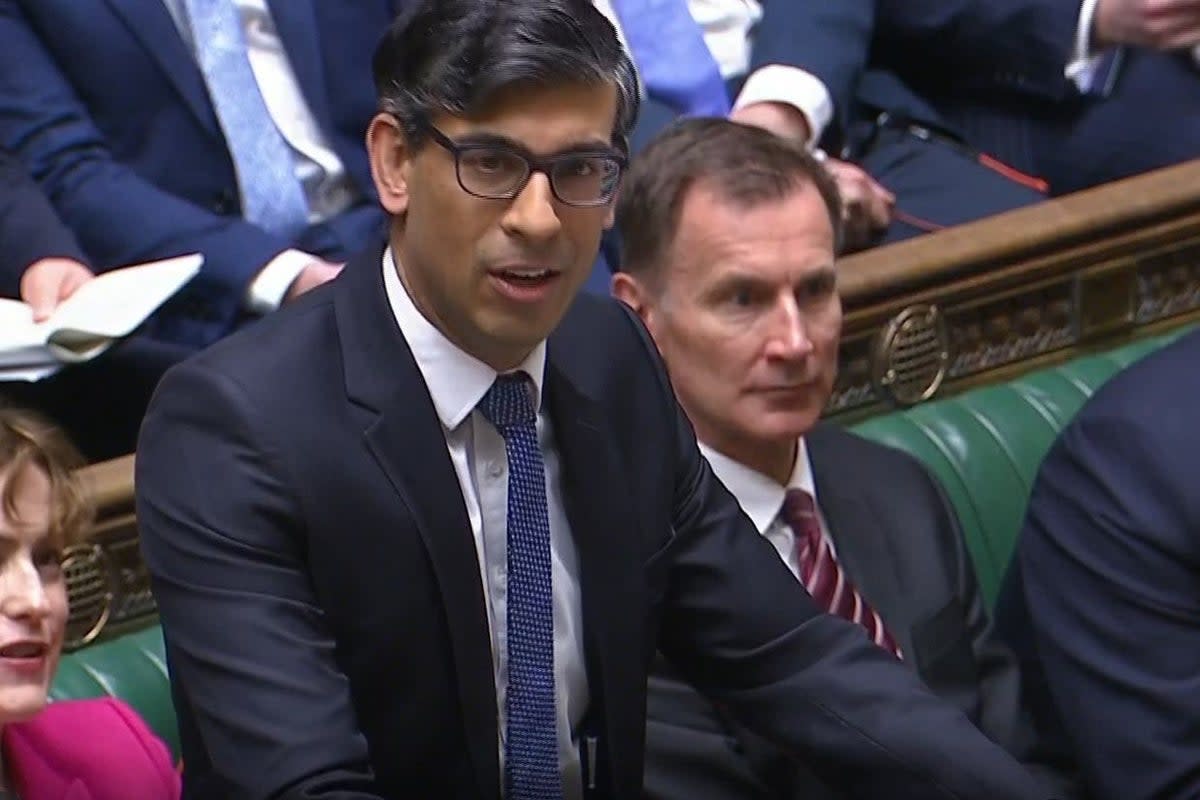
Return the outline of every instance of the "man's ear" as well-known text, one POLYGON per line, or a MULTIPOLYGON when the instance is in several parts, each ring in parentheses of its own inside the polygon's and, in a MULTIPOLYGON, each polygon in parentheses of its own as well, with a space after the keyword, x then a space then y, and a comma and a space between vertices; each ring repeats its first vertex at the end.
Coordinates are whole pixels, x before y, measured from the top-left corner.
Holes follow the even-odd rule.
POLYGON ((369 157, 372 177, 382 206, 391 216, 401 215, 407 210, 408 198, 408 184, 412 166, 413 151, 397 120, 391 114, 379 113, 371 120, 366 137, 366 144, 369 157))
POLYGON ((642 320, 644 324, 650 324, 651 309, 645 288, 637 278, 627 272, 619 271, 612 275, 610 283, 610 289, 612 296, 629 306, 642 320))

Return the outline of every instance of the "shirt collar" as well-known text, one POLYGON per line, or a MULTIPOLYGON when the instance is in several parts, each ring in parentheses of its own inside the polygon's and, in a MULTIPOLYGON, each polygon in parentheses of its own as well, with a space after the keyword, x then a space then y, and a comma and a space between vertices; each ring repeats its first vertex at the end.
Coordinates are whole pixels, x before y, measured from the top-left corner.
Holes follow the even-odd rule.
MULTIPOLYGON (((489 366, 461 349, 442 334, 416 307, 399 277, 390 247, 384 251, 382 262, 385 291, 396 321, 409 346, 427 387, 440 420, 447 430, 454 430, 469 416, 495 381, 498 373, 489 366)), ((546 359, 546 342, 541 341, 514 372, 525 372, 532 379, 534 407, 540 410, 546 359)))
POLYGON ((778 516, 788 489, 800 489, 808 493, 816 504, 816 489, 804 438, 799 438, 792 473, 786 486, 782 486, 773 479, 717 451, 701 442, 699 446, 702 453, 708 460, 714 472, 739 503, 760 534, 765 534, 778 516))

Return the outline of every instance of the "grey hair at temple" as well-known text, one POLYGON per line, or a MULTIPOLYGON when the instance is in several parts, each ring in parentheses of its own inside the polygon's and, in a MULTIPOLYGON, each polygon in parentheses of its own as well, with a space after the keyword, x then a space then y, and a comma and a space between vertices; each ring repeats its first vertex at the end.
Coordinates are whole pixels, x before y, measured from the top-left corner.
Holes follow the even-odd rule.
POLYGON ((534 87, 572 83, 615 86, 619 98, 612 142, 623 150, 638 113, 639 93, 635 69, 612 24, 589 0, 419 0, 400 14, 385 34, 374 55, 373 70, 380 111, 393 115, 401 124, 411 146, 418 147, 423 143, 424 123, 440 111, 468 117, 501 90, 522 85, 534 87))

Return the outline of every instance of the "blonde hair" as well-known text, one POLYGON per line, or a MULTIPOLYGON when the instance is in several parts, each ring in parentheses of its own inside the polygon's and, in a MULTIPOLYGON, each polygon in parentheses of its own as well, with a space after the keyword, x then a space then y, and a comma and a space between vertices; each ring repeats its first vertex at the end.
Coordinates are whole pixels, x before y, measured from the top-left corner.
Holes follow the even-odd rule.
POLYGON ((37 467, 45 473, 50 483, 51 500, 50 537, 57 547, 65 547, 77 541, 92 519, 93 508, 75 471, 85 463, 83 457, 59 428, 36 413, 15 408, 0 408, 0 476, 9 478, 0 489, 0 503, 9 519, 16 518, 16 482, 12 479, 29 466, 37 467))

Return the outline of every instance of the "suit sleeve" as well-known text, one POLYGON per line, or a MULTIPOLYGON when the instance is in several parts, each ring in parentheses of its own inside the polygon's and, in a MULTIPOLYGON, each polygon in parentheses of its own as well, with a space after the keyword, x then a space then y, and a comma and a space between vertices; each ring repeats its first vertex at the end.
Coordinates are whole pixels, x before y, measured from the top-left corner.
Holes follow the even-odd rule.
POLYGON ((206 260, 199 276, 183 291, 220 319, 219 329, 229 331, 241 309, 249 284, 261 268, 288 246, 284 241, 236 217, 222 216, 160 189, 120 162, 90 116, 84 101, 75 93, 17 0, 0 0, 0 143, 18 153, 97 267, 101 270, 193 251, 203 252, 206 260))
POLYGON ((31 180, 18 160, 7 152, 0 150, 0 296, 18 297, 21 277, 27 267, 41 259, 49 257, 66 257, 86 263, 86 259, 72 234, 62 223, 35 183, 31 180))
POLYGON ((899 73, 902 78, 918 69, 932 71, 922 83, 936 82, 940 89, 959 91, 999 88, 1020 93, 1036 92, 1057 99, 1074 89, 1064 72, 1073 55, 1080 8, 1080 1, 1050 2, 1043 0, 819 0, 763 0, 763 17, 755 32, 751 69, 777 64, 801 68, 821 81, 831 94, 837 119, 847 120, 860 78, 869 67, 880 67, 899 73))
POLYGON ((162 619, 176 705, 193 725, 182 725, 184 764, 211 764, 223 786, 211 796, 293 800, 380 800, 370 769, 365 738, 358 729, 346 678, 334 661, 334 638, 308 578, 296 499, 289 494, 288 478, 272 458, 272 443, 258 434, 258 413, 230 378, 209 372, 199 362, 176 369, 164 378, 142 429, 137 460, 137 510, 143 551, 162 619), (255 643, 252 650, 228 644, 232 642, 255 643))
POLYGON ((987 736, 1017 758, 1046 786, 1052 788, 1054 797, 1059 800, 1079 797, 1081 789, 1073 766, 1056 758, 1041 745, 1023 693, 1018 661, 1014 653, 995 635, 956 514, 940 486, 924 466, 917 463, 941 520, 942 546, 947 553, 951 553, 956 574, 957 596, 964 610, 965 626, 978 671, 979 701, 978 727, 987 736))
POLYGON ((1197 642, 1200 613, 1200 556, 1195 539, 1200 528, 1200 498, 1196 493, 1195 454, 1200 448, 1192 407, 1181 400, 1173 410, 1133 411, 1126 418, 1087 412, 1067 429, 1044 462, 1033 494, 1018 554, 1034 636, 1049 688, 1093 794, 1098 800, 1180 800, 1200 796, 1200 647, 1197 642))
POLYGON ((853 796, 927 800, 934 797, 1026 800, 1044 795, 1026 771, 1001 749, 977 731, 962 713, 931 695, 908 669, 868 640, 860 627, 821 612, 766 540, 759 535, 700 455, 690 427, 675 401, 664 372, 646 332, 634 323, 660 386, 663 422, 672 433, 675 468, 671 542, 653 558, 664 560, 670 572, 661 621, 658 647, 686 678, 755 733, 814 765, 823 779, 853 796))

